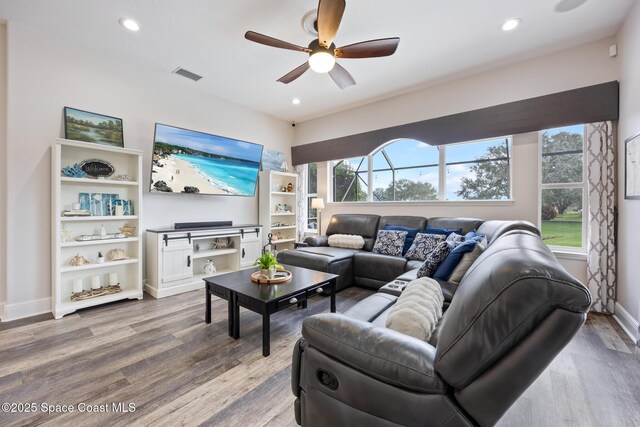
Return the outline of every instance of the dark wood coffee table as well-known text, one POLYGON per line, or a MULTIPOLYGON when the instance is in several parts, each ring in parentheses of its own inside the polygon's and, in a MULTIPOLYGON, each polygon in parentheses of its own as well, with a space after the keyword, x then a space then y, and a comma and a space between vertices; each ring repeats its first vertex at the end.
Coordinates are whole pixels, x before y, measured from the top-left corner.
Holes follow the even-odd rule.
POLYGON ((270 315, 293 305, 306 308, 307 300, 311 297, 329 289, 331 291, 330 298, 330 311, 336 313, 335 291, 337 275, 317 271, 299 267, 283 265, 285 269, 291 271, 293 276, 290 281, 280 284, 256 284, 251 281, 251 275, 256 269, 248 269, 216 276, 205 278, 205 287, 206 303, 205 320, 207 324, 211 323, 211 295, 215 295, 228 301, 228 334, 235 339, 239 339, 239 327, 240 323, 239 310, 240 306, 262 315, 263 319, 262 331, 263 335, 263 356, 270 356, 270 315))

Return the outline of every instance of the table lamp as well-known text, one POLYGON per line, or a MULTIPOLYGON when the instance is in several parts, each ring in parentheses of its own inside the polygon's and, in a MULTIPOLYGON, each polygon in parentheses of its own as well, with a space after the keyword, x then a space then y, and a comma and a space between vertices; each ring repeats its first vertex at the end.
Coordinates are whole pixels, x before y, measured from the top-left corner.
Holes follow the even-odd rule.
POLYGON ((312 209, 316 209, 318 213, 318 235, 322 234, 321 233, 321 212, 324 208, 324 202, 323 198, 312 198, 311 203, 311 207, 312 209))

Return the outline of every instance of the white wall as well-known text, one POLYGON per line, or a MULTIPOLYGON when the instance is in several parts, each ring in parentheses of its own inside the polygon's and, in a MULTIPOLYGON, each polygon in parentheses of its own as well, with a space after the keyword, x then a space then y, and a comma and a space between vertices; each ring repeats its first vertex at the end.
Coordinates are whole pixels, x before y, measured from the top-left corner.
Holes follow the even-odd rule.
POLYGON ((618 303, 637 320, 640 320, 639 306, 640 302, 640 264, 638 260, 640 253, 640 200, 624 200, 624 140, 640 133, 640 2, 636 2, 630 12, 618 36, 619 48, 619 70, 621 90, 620 107, 620 118, 618 126, 618 181, 619 185, 618 198, 619 219, 618 246, 618 303))
MULTIPOLYGON (((7 196, 8 252, 7 256, 8 274, 7 306, 21 307, 27 310, 43 306, 50 294, 51 281, 50 272, 50 148, 56 137, 63 136, 62 117, 64 105, 123 118, 125 147, 144 150, 144 182, 149 178, 154 124, 159 122, 263 144, 268 148, 283 151, 289 156, 293 130, 288 123, 197 90, 194 83, 177 76, 131 66, 10 22, 8 26, 8 192, 7 196), (19 304, 38 301, 30 307, 19 304)), ((237 223, 257 223, 257 198, 153 194, 145 193, 142 228, 169 226, 176 222, 230 219, 237 223)))
POLYGON ((617 61, 608 57, 608 47, 615 42, 614 37, 598 41, 479 74, 330 115, 296 124, 294 135, 294 146, 363 132, 462 112, 577 88, 610 81, 617 80, 617 61))
POLYGON ((6 237, 6 186, 6 105, 6 53, 6 25, 0 23, 0 237, 0 320, 4 318, 4 303, 6 300, 6 237))

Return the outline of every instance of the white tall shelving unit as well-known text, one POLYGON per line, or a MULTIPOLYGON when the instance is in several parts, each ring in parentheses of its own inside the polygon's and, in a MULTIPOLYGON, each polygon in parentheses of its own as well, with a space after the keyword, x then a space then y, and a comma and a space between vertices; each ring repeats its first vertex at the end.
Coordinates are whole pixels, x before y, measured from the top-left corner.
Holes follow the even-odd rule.
POLYGON ((76 310, 123 299, 142 299, 142 244, 140 215, 142 211, 142 151, 112 147, 91 143, 57 139, 52 146, 52 312, 57 319, 76 310), (98 193, 119 194, 120 198, 133 201, 134 215, 113 216, 63 217, 63 211, 71 209, 71 205, 79 202, 79 193, 98 193), (97 159, 109 162, 116 169, 113 176, 125 174, 131 177, 133 181, 120 181, 111 179, 74 178, 61 176, 61 168, 90 159, 97 159), (100 275, 102 285, 107 284, 109 273, 117 273, 122 292, 78 301, 71 301, 73 279, 82 279, 84 290, 91 290, 90 276, 100 275), (127 238, 104 240, 76 241, 77 236, 97 234, 99 227, 103 225, 108 233, 117 233, 125 223, 136 227, 134 234, 127 238), (96 260, 98 251, 102 252, 104 256, 112 249, 122 249, 129 255, 127 259, 97 264, 96 260), (90 264, 71 266, 69 262, 78 253, 89 260, 90 264), (63 228, 71 238, 64 240, 62 236, 63 228))
POLYGON ((263 227, 263 245, 267 245, 269 232, 274 236, 272 242, 275 246, 277 251, 292 249, 296 240, 296 222, 298 205, 297 186, 298 175, 293 173, 274 171, 266 171, 261 173, 260 186, 260 203, 259 212, 260 222, 263 227), (286 205, 289 212, 278 212, 277 205, 286 205), (282 191, 283 187, 286 188, 290 182, 293 187, 293 192, 282 191), (280 238, 276 239, 277 234, 280 238))

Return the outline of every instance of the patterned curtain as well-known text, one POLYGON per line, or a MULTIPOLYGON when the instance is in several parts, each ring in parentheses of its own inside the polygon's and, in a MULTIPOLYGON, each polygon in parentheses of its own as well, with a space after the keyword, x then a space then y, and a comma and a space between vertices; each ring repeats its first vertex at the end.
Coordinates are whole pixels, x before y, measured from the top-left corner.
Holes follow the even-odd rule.
POLYGON ((307 214, 307 176, 304 165, 299 165, 295 167, 295 171, 298 175, 297 186, 297 198, 296 221, 296 227, 297 240, 301 243, 304 239, 307 214))
POLYGON ((616 291, 616 237, 615 222, 616 212, 615 201, 616 197, 615 186, 615 145, 612 122, 587 124, 587 174, 588 208, 588 260, 587 283, 594 301, 592 309, 598 312, 613 314, 615 309, 616 291))

